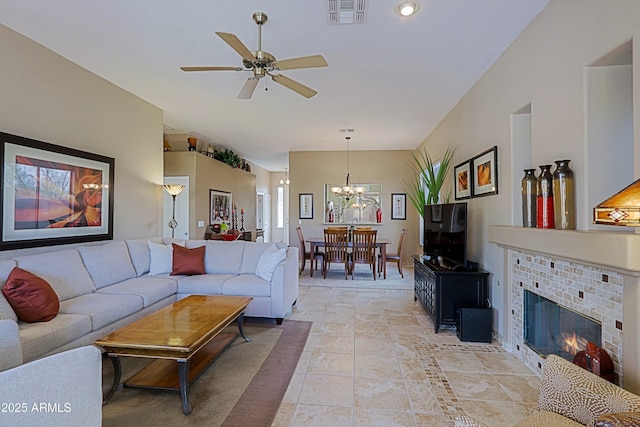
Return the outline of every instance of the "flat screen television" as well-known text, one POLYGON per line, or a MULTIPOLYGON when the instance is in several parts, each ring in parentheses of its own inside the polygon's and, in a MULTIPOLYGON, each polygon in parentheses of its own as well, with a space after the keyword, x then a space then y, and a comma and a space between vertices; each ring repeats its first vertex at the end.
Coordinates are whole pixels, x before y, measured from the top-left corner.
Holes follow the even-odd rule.
POLYGON ((446 204, 425 205, 424 222, 424 230, 423 249, 424 259, 443 268, 452 269, 465 269, 467 265, 466 247, 467 237, 467 203, 444 203, 446 204))

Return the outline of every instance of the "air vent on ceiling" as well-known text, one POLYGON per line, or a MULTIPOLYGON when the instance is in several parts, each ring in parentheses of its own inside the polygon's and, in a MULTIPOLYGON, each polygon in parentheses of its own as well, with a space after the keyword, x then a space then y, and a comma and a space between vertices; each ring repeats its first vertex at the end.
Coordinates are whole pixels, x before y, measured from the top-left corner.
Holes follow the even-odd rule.
POLYGON ((363 24, 365 24, 367 16, 366 5, 366 0, 328 0, 328 19, 329 25, 363 24))

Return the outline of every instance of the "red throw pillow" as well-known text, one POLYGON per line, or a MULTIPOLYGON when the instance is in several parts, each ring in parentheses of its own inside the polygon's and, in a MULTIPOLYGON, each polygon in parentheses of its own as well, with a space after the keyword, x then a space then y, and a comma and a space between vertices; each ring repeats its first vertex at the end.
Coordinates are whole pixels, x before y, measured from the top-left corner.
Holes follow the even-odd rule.
POLYGON ((204 264, 205 246, 189 249, 179 245, 172 244, 173 250, 173 263, 171 275, 197 275, 204 274, 204 264))
POLYGON ((57 295, 47 281, 39 277, 28 271, 14 267, 8 277, 5 285, 2 291, 7 300, 15 312, 19 320, 30 323, 39 322, 44 322, 52 320, 59 313, 59 300, 57 295))

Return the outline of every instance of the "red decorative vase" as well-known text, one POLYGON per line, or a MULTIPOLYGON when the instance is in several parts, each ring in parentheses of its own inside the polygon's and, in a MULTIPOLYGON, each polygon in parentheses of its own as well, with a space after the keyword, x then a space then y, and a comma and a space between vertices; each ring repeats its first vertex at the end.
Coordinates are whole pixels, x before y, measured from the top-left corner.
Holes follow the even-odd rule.
POLYGON ((537 180, 537 213, 536 211, 537 228, 544 228, 551 229, 555 228, 553 195, 553 177, 550 171, 551 165, 542 165, 540 167, 541 171, 537 180))
POLYGON ((382 221, 382 212, 380 208, 378 208, 376 212, 376 219, 377 223, 381 223, 382 221))

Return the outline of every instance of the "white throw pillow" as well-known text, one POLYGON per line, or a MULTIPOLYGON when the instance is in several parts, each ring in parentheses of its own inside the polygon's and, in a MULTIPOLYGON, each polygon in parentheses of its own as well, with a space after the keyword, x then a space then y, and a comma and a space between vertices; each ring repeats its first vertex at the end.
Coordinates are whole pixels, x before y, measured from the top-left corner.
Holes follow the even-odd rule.
MULTIPOLYGON (((149 241, 148 244, 150 252, 150 264, 149 275, 169 274, 172 272, 173 252, 173 248, 171 244, 165 245, 149 241)), ((185 241, 175 243, 181 246, 185 246, 185 241)))
POLYGON ((262 253, 256 267, 256 275, 268 281, 271 281, 273 272, 278 264, 286 258, 286 247, 279 249, 274 243, 262 253))

